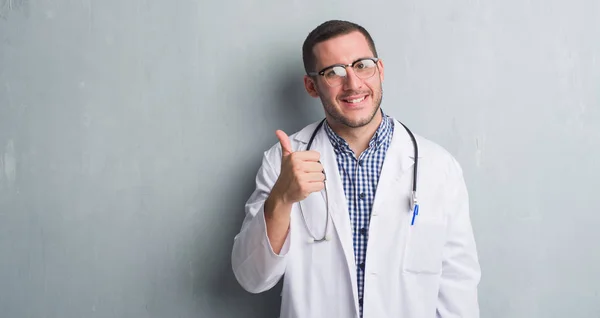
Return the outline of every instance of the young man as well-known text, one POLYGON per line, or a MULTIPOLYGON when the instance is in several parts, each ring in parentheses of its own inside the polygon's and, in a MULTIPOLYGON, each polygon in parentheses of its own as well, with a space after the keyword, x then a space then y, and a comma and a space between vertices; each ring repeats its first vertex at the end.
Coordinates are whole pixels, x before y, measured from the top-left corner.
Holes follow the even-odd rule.
POLYGON ((354 317, 376 318, 479 317, 477 289, 480 278, 480 269, 470 220, 468 196, 460 165, 448 152, 434 143, 412 133, 398 121, 384 114, 381 108, 384 67, 369 33, 359 25, 344 21, 327 21, 309 34, 303 45, 303 59, 307 74, 304 79, 305 88, 311 96, 320 98, 325 111, 325 121, 311 124, 289 137, 282 131, 276 131, 279 142, 266 152, 256 178, 256 188, 245 206, 246 216, 240 232, 235 238, 232 255, 233 272, 241 286, 249 292, 258 293, 269 290, 284 276, 281 317, 321 318, 354 317), (413 192, 416 174, 418 200, 413 192))

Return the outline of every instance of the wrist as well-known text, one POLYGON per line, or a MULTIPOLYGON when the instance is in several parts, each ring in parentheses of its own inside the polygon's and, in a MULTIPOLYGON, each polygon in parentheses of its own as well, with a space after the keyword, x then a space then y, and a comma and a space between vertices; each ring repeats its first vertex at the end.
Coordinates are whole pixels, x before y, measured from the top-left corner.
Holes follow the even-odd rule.
POLYGON ((279 194, 277 191, 273 191, 270 195, 265 202, 264 207, 265 217, 268 219, 275 219, 283 217, 289 218, 289 212, 291 212, 292 203, 288 203, 285 199, 283 195, 279 194))

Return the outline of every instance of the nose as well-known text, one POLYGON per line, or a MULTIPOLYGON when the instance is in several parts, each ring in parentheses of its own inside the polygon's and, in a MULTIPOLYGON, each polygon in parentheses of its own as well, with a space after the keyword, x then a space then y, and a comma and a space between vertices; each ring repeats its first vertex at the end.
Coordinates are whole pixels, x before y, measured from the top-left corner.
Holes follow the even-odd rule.
POLYGON ((358 89, 362 87, 362 80, 355 74, 353 69, 347 66, 346 71, 346 76, 344 84, 344 89, 349 90, 354 90, 358 89))

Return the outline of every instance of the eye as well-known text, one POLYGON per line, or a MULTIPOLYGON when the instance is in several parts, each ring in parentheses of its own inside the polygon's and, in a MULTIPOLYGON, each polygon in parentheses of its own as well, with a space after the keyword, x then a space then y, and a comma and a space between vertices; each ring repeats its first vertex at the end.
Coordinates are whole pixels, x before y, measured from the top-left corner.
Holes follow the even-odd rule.
POLYGON ((359 61, 355 64, 354 68, 359 70, 364 69, 371 68, 375 66, 375 62, 372 60, 368 59, 364 59, 364 60, 359 61))
POLYGON ((334 66, 336 67, 332 67, 330 70, 326 71, 324 75, 329 78, 336 77, 341 77, 346 76, 346 71, 344 67, 339 66, 334 66))
POLYGON ((324 73, 324 76, 329 78, 337 76, 336 72, 332 69, 329 70, 324 73))

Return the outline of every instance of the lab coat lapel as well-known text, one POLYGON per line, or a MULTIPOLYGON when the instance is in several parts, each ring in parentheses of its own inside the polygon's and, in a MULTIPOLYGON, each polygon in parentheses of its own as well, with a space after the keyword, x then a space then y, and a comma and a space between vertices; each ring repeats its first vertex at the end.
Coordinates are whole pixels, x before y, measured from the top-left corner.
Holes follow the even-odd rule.
MULTIPOLYGON (((381 212, 386 205, 385 202, 389 199, 389 195, 382 195, 390 193, 394 195, 405 193, 400 189, 404 189, 406 184, 410 184, 408 189, 412 190, 413 171, 414 161, 414 150, 412 141, 408 133, 399 121, 394 119, 394 131, 390 145, 385 156, 385 160, 382 168, 373 205, 373 211, 381 212)), ((406 194, 406 211, 410 211, 411 197, 410 192, 406 194)), ((409 214, 403 214, 400 216, 405 216, 409 214)))
MULTIPOLYGON (((355 303, 358 303, 357 283, 355 274, 355 264, 352 233, 346 197, 343 189, 336 158, 334 150, 324 129, 322 127, 314 139, 311 149, 318 151, 320 154, 321 162, 326 174, 326 185, 328 193, 330 216, 334 225, 334 228, 339 238, 347 264, 348 275, 353 279, 351 282, 355 303)), ((313 129, 308 133, 301 133, 299 137, 302 141, 307 142, 313 129)), ((301 201, 302 209, 307 210, 307 203, 301 201)), ((325 190, 321 190, 323 200, 326 200, 325 190)), ((329 242, 329 244, 335 244, 335 242, 329 242)))

